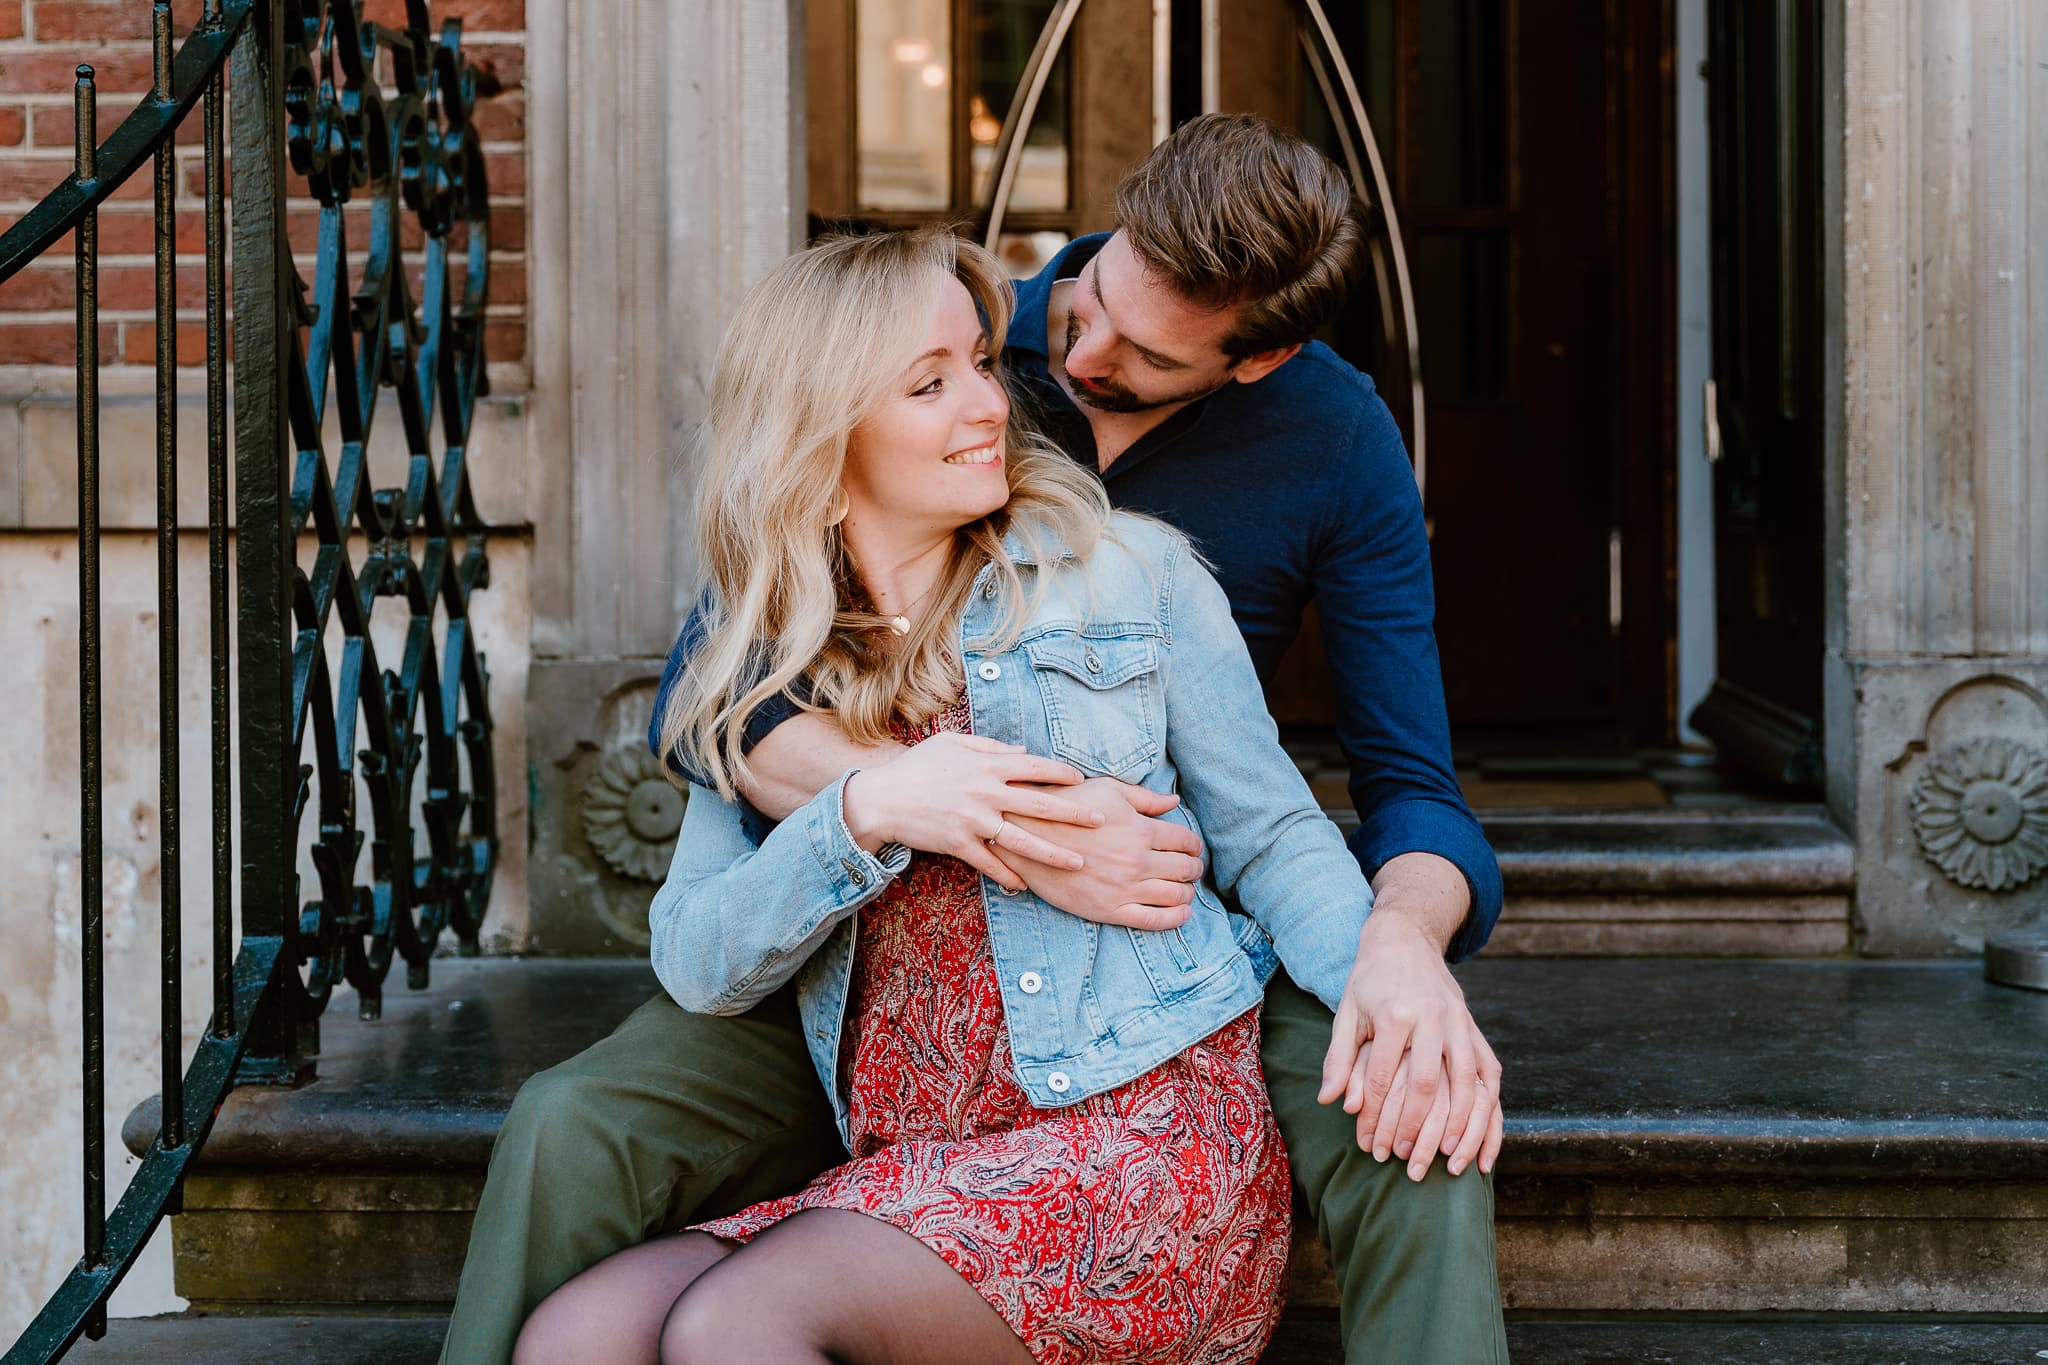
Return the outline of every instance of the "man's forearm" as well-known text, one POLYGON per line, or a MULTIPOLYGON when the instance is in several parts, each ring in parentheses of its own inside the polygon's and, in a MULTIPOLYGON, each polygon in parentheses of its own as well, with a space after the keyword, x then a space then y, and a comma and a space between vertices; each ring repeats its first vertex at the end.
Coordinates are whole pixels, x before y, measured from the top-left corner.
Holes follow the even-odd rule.
POLYGON ((768 819, 780 821, 804 805, 850 768, 878 766, 903 753, 903 746, 892 743, 866 747, 850 740, 834 721, 816 714, 802 714, 780 724, 754 746, 748 758, 750 777, 740 784, 740 792, 747 802, 768 819))
POLYGON ((1369 932, 1376 920, 1384 926, 1392 922, 1419 932, 1441 952, 1446 951, 1471 909, 1471 894, 1466 878, 1456 865, 1439 855, 1426 852, 1412 852, 1396 856, 1383 865, 1372 880, 1376 906, 1367 922, 1369 932))

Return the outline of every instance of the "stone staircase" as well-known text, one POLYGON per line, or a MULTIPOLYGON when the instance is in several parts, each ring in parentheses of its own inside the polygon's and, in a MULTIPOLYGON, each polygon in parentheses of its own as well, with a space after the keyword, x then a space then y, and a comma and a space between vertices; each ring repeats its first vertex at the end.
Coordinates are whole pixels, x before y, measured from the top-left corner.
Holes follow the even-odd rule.
MULTIPOLYGON (((1973 963, 1887 963, 1797 956, 1845 948, 1848 860, 1805 813, 1726 817, 1604 818, 1604 854, 1532 821, 1490 819, 1514 900, 1500 952, 1459 968, 1476 1014, 1504 1059, 1511 1120, 1497 1186, 1500 1274, 1517 1362, 2024 1362, 2048 1348, 2048 996, 1987 986, 1973 963), (1584 952, 1626 944, 1633 957, 1515 956, 1513 949, 1584 952), (1714 946, 1751 957, 1652 957, 1714 946)), ((434 1359, 495 1129, 522 1079, 598 1038, 656 988, 644 961, 488 959, 438 962, 431 992, 393 994, 375 1025, 329 1012, 318 1081, 296 1092, 241 1090, 228 1101, 173 1227, 177 1285, 193 1309, 177 1317, 114 1324, 106 1342, 79 1346, 77 1360, 358 1361, 392 1365, 434 1359)), ((1326 1256, 1311 1237, 1298 1241, 1288 1319, 1267 1360, 1278 1365, 1340 1358, 1326 1256)), ((155 1132, 153 1102, 130 1120, 132 1144, 155 1132)))

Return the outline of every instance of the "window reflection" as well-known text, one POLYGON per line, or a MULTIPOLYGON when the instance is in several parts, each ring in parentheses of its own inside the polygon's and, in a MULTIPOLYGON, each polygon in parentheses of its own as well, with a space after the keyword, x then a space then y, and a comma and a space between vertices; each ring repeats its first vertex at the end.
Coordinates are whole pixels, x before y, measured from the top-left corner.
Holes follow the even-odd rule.
POLYGON ((951 205, 952 26, 949 0, 863 0, 857 7, 856 113, 858 176, 856 193, 861 209, 890 211, 943 211, 951 205))
MULTIPOLYGON (((972 6, 974 77, 968 119, 975 207, 989 205, 995 176, 995 143, 1039 34, 1054 8, 1053 0, 978 0, 972 6)), ((1064 211, 1069 207, 1068 142, 1068 81, 1070 42, 1053 65, 1031 126, 1024 132, 1024 146, 1010 204, 1011 212, 1064 211)))

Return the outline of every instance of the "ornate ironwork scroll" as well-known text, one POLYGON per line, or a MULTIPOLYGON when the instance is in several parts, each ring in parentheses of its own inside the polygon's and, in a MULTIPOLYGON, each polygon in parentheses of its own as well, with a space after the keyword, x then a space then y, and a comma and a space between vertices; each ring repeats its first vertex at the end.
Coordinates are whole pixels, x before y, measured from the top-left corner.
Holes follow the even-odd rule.
POLYGON ((465 460, 476 400, 485 390, 483 324, 488 255, 485 162, 470 118, 480 76, 462 61, 458 22, 430 31, 425 0, 409 0, 403 31, 363 23, 358 2, 288 3, 281 69, 290 162, 322 207, 312 291, 298 302, 285 398, 296 457, 290 512, 292 531, 314 542, 295 575, 292 714, 295 751, 305 756, 294 814, 314 813, 310 842, 318 893, 304 898, 295 951, 315 1011, 343 979, 356 989, 363 1017, 375 1018, 393 958, 404 959, 409 986, 424 987, 436 938, 447 928, 473 950, 497 859, 487 673, 468 617, 471 594, 489 583, 484 526, 473 504, 465 460), (408 464, 383 488, 373 483, 367 451, 379 417, 399 424, 408 464), (424 234, 424 270, 417 300, 401 254, 401 224, 410 216, 424 234), (398 657, 386 667, 371 628, 383 600, 402 601, 400 628, 384 635, 398 657), (352 263, 346 206, 361 199, 371 211, 359 267, 352 263), (331 415, 339 440, 330 459, 323 425, 331 415), (389 92, 375 78, 378 56, 388 57, 389 92))

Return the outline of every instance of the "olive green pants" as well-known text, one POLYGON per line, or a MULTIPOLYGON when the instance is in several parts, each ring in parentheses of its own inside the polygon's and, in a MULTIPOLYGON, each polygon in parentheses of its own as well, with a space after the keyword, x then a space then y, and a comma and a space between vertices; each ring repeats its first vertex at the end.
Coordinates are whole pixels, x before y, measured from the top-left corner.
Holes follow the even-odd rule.
MULTIPOLYGON (((524 1317, 554 1288, 607 1255, 660 1233, 791 1191, 846 1156, 804 1046, 792 993, 786 989, 743 1017, 689 1015, 661 995, 641 1007, 604 1040, 523 1085, 496 1141, 441 1359, 449 1365, 495 1365, 508 1359, 524 1317)), ((1348 1365, 1487 1365, 1507 1359, 1494 1257, 1492 1184, 1475 1168, 1451 1178, 1439 1162, 1422 1182, 1411 1182, 1399 1160, 1380 1164, 1356 1147, 1352 1117, 1315 1101, 1331 1025, 1330 1012, 1281 975, 1269 990, 1263 1016, 1264 1072, 1297 1180, 1334 1259, 1348 1365)))

